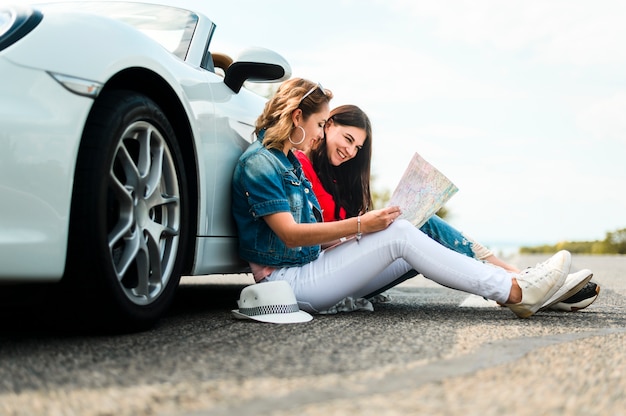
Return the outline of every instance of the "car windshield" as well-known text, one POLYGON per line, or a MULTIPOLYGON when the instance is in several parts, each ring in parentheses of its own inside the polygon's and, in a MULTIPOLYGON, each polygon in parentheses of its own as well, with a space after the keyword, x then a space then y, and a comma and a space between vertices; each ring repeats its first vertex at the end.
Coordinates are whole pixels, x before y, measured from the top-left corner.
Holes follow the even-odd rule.
POLYGON ((184 60, 187 54, 198 19, 196 14, 187 10, 167 6, 141 3, 107 2, 83 2, 79 3, 62 3, 48 4, 45 8, 56 7, 65 7, 70 6, 73 11, 81 11, 90 12, 116 19, 132 26, 153 39, 175 55, 184 60))

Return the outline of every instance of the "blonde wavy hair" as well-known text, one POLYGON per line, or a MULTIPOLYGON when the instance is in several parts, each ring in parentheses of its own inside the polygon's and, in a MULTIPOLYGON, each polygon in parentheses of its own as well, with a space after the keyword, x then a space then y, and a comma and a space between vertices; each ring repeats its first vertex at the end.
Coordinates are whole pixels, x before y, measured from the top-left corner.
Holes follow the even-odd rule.
POLYGON ((307 120, 310 115, 319 112, 324 103, 328 103, 333 96, 331 91, 322 88, 320 84, 301 78, 293 78, 282 83, 276 93, 266 104, 263 112, 256 121, 255 133, 258 135, 261 130, 265 130, 263 144, 266 148, 282 150, 285 142, 290 136, 295 127, 292 120, 292 113, 297 109, 301 109, 304 120, 307 120))

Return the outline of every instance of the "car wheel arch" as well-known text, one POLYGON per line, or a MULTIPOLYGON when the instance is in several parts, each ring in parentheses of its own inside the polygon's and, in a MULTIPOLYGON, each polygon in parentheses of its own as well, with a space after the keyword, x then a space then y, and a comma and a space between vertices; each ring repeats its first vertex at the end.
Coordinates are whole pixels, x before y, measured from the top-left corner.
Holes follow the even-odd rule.
MULTIPOLYGON (((187 187, 189 191, 189 200, 198 200, 199 191, 197 157, 197 150, 193 142, 192 130, 183 106, 178 96, 167 81, 157 74, 144 68, 129 68, 115 75, 104 85, 103 90, 128 90, 143 94, 155 102, 166 115, 175 132, 182 153, 187 181, 187 187)), ((189 222, 191 230, 197 230, 199 205, 194 203, 190 208, 189 222)), ((195 251, 190 251, 186 257, 183 272, 187 273, 192 270, 194 261, 192 253, 195 251)), ((188 247, 196 247, 195 237, 197 232, 190 232, 189 236, 188 247)))
POLYGON ((121 89, 111 89, 103 92, 95 103, 85 127, 74 180, 66 272, 60 286, 60 306, 70 308, 67 312, 82 311, 79 318, 98 326, 138 329, 152 326, 164 312, 171 302, 188 257, 188 244, 194 234, 188 201, 190 201, 182 152, 176 135, 168 117, 155 101, 140 92, 121 89))

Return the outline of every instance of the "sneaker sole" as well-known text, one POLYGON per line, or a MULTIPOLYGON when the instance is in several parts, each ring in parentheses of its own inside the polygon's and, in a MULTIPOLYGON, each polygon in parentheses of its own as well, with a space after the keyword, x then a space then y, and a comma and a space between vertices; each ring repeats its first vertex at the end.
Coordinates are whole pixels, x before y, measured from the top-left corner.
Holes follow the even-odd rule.
POLYGON ((594 274, 589 270, 587 275, 573 287, 569 289, 562 295, 552 301, 547 300, 549 301, 538 310, 541 311, 545 310, 556 304, 561 302, 571 297, 577 293, 590 281, 594 274))
POLYGON ((575 303, 571 303, 560 302, 550 307, 550 311, 569 312, 573 312, 584 309, 591 305, 598 298, 600 290, 600 286, 598 285, 595 290, 595 296, 580 301, 575 303))

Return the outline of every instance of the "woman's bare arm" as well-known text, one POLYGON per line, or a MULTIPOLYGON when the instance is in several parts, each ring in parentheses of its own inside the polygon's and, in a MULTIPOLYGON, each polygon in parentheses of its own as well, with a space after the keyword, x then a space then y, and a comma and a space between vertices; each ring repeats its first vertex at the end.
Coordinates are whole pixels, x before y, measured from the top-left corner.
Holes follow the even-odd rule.
MULTIPOLYGON (((292 215, 288 212, 282 212, 271 214, 263 217, 267 224, 288 247, 310 246, 332 242, 343 237, 355 236, 359 228, 358 222, 356 217, 343 220, 325 223, 310 223, 300 224, 295 222, 292 215)), ((400 209, 397 207, 389 207, 382 209, 368 212, 360 216, 360 231, 363 233, 369 233, 379 231, 384 229, 400 215, 400 209)))

